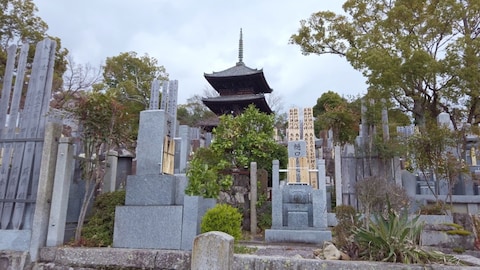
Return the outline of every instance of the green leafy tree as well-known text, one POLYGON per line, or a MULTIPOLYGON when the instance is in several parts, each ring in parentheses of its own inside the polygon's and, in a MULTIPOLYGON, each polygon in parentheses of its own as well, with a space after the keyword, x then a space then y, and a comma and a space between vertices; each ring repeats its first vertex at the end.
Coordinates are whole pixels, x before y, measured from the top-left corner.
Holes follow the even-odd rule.
MULTIPOLYGON (((4 74, 7 56, 6 52, 8 47, 13 44, 20 45, 25 42, 30 44, 34 44, 48 37, 55 40, 57 44, 53 83, 52 87, 55 92, 62 88, 62 75, 65 71, 66 67, 65 57, 69 52, 61 47, 61 42, 59 38, 47 35, 48 25, 41 18, 36 15, 38 9, 32 0, 0 0, 0 74, 4 74)), ((35 51, 34 49, 29 52, 30 63, 33 58, 35 51)))
POLYGON ((390 1, 374 0, 346 0, 343 6, 346 15, 323 11, 312 14, 308 20, 302 20, 300 28, 290 39, 291 43, 299 45, 303 54, 333 54, 345 57, 355 69, 361 71, 368 81, 371 91, 378 91, 385 99, 391 99, 405 111, 412 113, 417 124, 424 126, 428 120, 434 120, 441 111, 449 112, 456 128, 456 121, 466 118, 471 123, 477 122, 479 91, 478 87, 480 48, 478 26, 480 22, 480 1, 450 0, 446 1, 430 0, 423 1, 401 0, 390 1))
POLYGON ((468 173, 468 168, 463 160, 458 159, 458 148, 464 136, 459 132, 450 130, 447 126, 428 125, 422 132, 418 132, 406 140, 410 155, 408 157, 415 169, 422 174, 425 179, 430 190, 435 197, 437 202, 442 201, 439 196, 439 179, 444 179, 448 181, 450 199, 452 194, 452 188, 462 174, 468 173))
POLYGON ((10 45, 15 43, 19 44, 23 42, 37 42, 41 40, 46 36, 46 32, 48 29, 48 25, 39 17, 34 14, 38 11, 38 9, 32 0, 19 1, 17 0, 1 0, 0 3, 1 8, 0 11, 0 32, 1 30, 0 40, 2 48, 6 48, 10 45))
POLYGON ((314 115, 316 118, 314 123, 315 133, 319 134, 321 130, 332 130, 335 142, 342 144, 353 142, 358 133, 359 114, 355 107, 351 106, 347 100, 336 93, 331 91, 328 91, 319 98, 318 97, 316 105, 312 108, 314 115))
POLYGON ((313 108, 312 108, 314 115, 319 115, 325 113, 328 109, 344 105, 348 103, 348 101, 344 98, 339 95, 339 94, 332 91, 328 91, 324 93, 317 99, 317 102, 313 108))
POLYGON ((220 117, 220 123, 214 131, 214 142, 211 146, 212 150, 217 154, 223 157, 223 162, 228 163, 229 168, 241 168, 248 167, 250 162, 257 162, 259 168, 267 168, 271 167, 271 161, 275 158, 271 156, 273 150, 279 147, 273 137, 274 133, 273 128, 274 124, 274 120, 273 116, 262 113, 251 104, 241 115, 236 117, 229 115, 224 115, 220 117))
MULTIPOLYGON (((258 109, 251 105, 241 114, 237 116, 227 115, 220 116, 220 123, 214 131, 214 139, 208 150, 195 153, 194 159, 187 171, 187 175, 190 175, 189 187, 187 187, 187 191, 192 190, 191 195, 203 195, 208 194, 213 197, 218 196, 218 192, 208 193, 202 188, 193 187, 192 185, 199 185, 203 183, 203 186, 214 185, 206 190, 221 190, 228 182, 231 187, 231 181, 227 182, 233 172, 249 167, 250 162, 257 162, 258 168, 263 168, 271 171, 272 161, 276 159, 280 160, 282 166, 285 166, 287 161, 287 152, 286 147, 280 145, 275 142, 273 129, 274 123, 274 117, 260 112, 258 109), (212 181, 210 177, 215 174, 219 179, 212 181)), ((231 192, 227 188, 222 191, 231 192)))
POLYGON ((224 191, 229 189, 233 182, 232 176, 221 172, 223 172, 226 168, 225 163, 220 163, 221 157, 216 155, 211 148, 199 148, 190 162, 189 168, 186 174, 189 180, 188 185, 185 190, 185 194, 193 196, 197 195, 207 198, 218 198, 221 191, 224 191))
POLYGON ((378 96, 377 91, 371 91, 358 100, 356 106, 360 107, 364 106, 364 111, 360 113, 363 117, 361 122, 364 126, 370 135, 366 139, 364 147, 362 150, 364 155, 370 157, 370 162, 372 157, 377 157, 383 159, 386 163, 392 158, 404 155, 406 150, 397 133, 397 127, 410 125, 410 118, 396 107, 395 104, 378 96), (387 111, 388 131, 389 132, 385 133, 384 124, 382 117, 384 109, 387 111))
POLYGON ((129 122, 129 128, 132 132, 132 137, 136 137, 138 130, 139 115, 140 111, 145 110, 149 105, 151 88, 151 84, 154 79, 163 80, 167 80, 168 76, 163 66, 159 66, 156 59, 147 55, 139 56, 134 52, 126 52, 114 57, 108 57, 105 64, 103 76, 104 77, 103 84, 95 86, 98 88, 102 88, 114 93, 118 97, 118 101, 124 105, 127 113, 132 115, 131 122, 129 122))
POLYGON ((125 106, 118 101, 118 97, 111 92, 107 93, 103 93, 98 91, 85 92, 77 99, 77 105, 70 110, 79 122, 81 142, 83 147, 83 154, 79 157, 81 164, 82 174, 82 178, 85 182, 85 192, 80 211, 77 228, 75 234, 75 242, 80 241, 81 233, 88 207, 96 191, 101 185, 103 181, 105 172, 105 163, 104 154, 114 146, 124 143, 128 140, 128 130, 125 125, 130 119, 130 115, 126 113, 125 106))
POLYGON ((178 106, 177 111, 177 118, 180 124, 185 125, 192 126, 196 126, 206 120, 216 117, 216 115, 205 106, 202 101, 202 97, 199 95, 195 95, 187 99, 187 104, 182 104, 178 106))

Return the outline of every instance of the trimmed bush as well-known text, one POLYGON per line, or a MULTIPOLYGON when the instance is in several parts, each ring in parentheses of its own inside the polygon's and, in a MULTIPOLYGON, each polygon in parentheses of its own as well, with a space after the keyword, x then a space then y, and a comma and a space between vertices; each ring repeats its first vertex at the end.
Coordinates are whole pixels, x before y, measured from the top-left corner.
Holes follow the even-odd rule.
POLYGON ((212 208, 207 211, 202 219, 201 226, 201 232, 203 233, 213 231, 220 231, 228 234, 235 238, 235 241, 241 239, 242 235, 241 222, 242 224, 242 214, 235 208, 229 205, 225 204, 218 204, 212 208))

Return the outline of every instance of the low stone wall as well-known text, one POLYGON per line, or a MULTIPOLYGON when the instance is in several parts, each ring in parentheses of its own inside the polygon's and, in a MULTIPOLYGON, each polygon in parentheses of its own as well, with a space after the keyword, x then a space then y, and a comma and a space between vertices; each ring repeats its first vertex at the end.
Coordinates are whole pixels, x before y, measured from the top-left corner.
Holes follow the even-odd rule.
MULTIPOLYGON (((445 199, 445 201, 448 205, 452 204, 452 212, 459 213, 471 214, 476 215, 480 214, 480 195, 454 195, 450 198, 450 197, 446 198, 445 195, 440 195, 440 199, 445 199), (451 199, 452 203, 450 203, 450 199, 451 199)), ((429 201, 431 202, 436 201, 435 197, 432 195, 415 195, 415 201, 429 201)))
POLYGON ((4 251, 0 250, 0 270, 10 270, 25 269, 29 267, 30 263, 30 257, 28 252, 24 251, 4 251))
MULTIPOLYGON (((76 248, 63 247, 59 248, 42 248, 40 254, 40 261, 28 269, 35 270, 84 270, 107 269, 122 269, 126 270, 143 269, 171 269, 186 270, 190 269, 191 257, 190 252, 183 251, 161 250, 137 249, 103 248, 76 248)), ((367 270, 399 269, 420 270, 427 269, 422 265, 410 265, 386 263, 357 261, 326 261, 310 259, 305 259, 289 257, 245 255, 241 254, 234 254, 233 270, 257 269, 258 270, 274 269, 278 270, 315 269, 367 270)), ((437 270, 457 270, 463 268, 456 266, 433 265, 426 268, 437 270)), ((480 269, 480 267, 463 267, 466 269, 480 269)))

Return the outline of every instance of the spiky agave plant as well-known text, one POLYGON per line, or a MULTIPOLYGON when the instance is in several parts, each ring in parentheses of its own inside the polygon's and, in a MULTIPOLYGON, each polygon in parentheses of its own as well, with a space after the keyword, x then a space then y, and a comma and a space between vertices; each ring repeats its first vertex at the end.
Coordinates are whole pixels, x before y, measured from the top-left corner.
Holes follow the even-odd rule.
POLYGON ((409 264, 415 263, 422 264, 432 263, 459 264, 459 260, 451 256, 435 251, 428 251, 421 248, 420 243, 420 237, 423 227, 423 223, 418 222, 419 216, 409 219, 407 210, 400 214, 395 212, 387 197, 387 208, 386 215, 378 214, 373 214, 373 222, 370 222, 368 226, 358 228, 355 233, 355 239, 360 248, 360 257, 367 260, 404 263, 409 264))

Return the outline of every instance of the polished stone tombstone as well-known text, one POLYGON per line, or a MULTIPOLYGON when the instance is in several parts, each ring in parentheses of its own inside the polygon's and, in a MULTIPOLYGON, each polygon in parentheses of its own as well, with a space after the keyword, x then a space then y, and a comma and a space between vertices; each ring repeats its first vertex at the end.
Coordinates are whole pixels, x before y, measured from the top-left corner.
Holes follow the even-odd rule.
POLYGON ((273 161, 272 178, 272 228, 265 231, 265 242, 292 242, 321 244, 325 241, 331 241, 332 237, 331 231, 327 227, 326 195, 325 188, 325 164, 323 159, 318 164, 318 185, 319 189, 315 189, 311 186, 300 182, 281 185, 279 183, 279 161, 273 161))
MULTIPOLYGON (((168 110, 160 109, 141 111, 137 149, 137 174, 127 176, 125 206, 117 206, 115 215, 113 247, 126 248, 142 248, 191 250, 195 236, 200 232, 200 225, 201 218, 206 211, 215 205, 215 201, 197 197, 185 196, 184 191, 187 181, 185 174, 166 174, 162 172, 162 167, 165 137, 170 134, 173 138, 174 130, 171 124, 172 116, 168 110)), ((169 101, 176 100, 176 97, 169 97, 169 101)))

